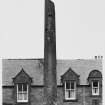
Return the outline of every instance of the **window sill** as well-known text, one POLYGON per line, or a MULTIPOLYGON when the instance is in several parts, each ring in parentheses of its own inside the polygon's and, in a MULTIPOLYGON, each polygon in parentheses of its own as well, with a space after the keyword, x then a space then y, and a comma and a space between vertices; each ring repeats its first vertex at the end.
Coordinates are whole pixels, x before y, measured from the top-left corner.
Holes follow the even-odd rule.
POLYGON ((17 103, 28 103, 28 101, 17 101, 17 103))
POLYGON ((62 101, 67 102, 77 102, 79 100, 75 99, 68 99, 70 100, 65 99, 62 101))
POLYGON ((99 96, 99 94, 91 94, 94 96, 99 96))
POLYGON ((102 95, 91 95, 91 97, 102 97, 102 95))

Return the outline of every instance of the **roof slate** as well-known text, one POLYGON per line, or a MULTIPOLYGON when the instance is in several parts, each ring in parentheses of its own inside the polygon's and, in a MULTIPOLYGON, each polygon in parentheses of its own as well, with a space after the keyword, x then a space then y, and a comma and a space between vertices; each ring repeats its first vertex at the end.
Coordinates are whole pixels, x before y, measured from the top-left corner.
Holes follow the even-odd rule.
MULTIPOLYGON (((33 81, 32 85, 43 85, 43 79, 44 75, 43 66, 43 59, 3 59, 2 62, 2 85, 4 86, 8 86, 13 85, 13 81, 12 77, 13 78, 21 71, 22 67, 26 73, 33 79, 33 81)), ((80 84, 83 85, 87 85, 87 79, 89 75, 89 73, 93 70, 98 70, 102 72, 102 60, 100 59, 86 59, 88 60, 82 59, 77 60, 79 59, 75 60, 57 60, 57 85, 61 85, 61 76, 71 67, 74 72, 78 74, 79 76, 80 74, 80 84)))

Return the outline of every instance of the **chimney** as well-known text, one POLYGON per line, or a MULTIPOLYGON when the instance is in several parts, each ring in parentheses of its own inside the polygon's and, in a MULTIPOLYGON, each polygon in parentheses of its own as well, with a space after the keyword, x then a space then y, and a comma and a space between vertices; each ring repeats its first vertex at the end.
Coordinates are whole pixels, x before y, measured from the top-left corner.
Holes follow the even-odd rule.
POLYGON ((45 37, 44 42, 44 104, 47 105, 55 105, 57 100, 57 87, 56 72, 56 39, 55 35, 56 37, 55 32, 56 34, 55 30, 56 32, 55 27, 55 9, 54 4, 53 2, 49 0, 45 0, 45 20, 44 39, 45 37))
POLYGON ((100 60, 98 59, 103 59, 103 56, 102 56, 98 55, 100 56, 95 56, 95 59, 100 60))

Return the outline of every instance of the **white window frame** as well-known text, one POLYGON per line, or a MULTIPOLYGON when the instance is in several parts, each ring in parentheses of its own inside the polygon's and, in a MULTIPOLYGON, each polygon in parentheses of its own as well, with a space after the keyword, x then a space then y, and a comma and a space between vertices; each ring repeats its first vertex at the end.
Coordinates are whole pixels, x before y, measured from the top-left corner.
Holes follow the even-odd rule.
POLYGON ((21 84, 22 86, 22 91, 20 93, 18 90, 18 86, 19 84, 16 85, 17 89, 17 102, 28 102, 28 84, 27 85, 27 91, 23 91, 23 85, 25 84, 21 84), (19 100, 18 97, 19 97, 19 93, 23 94, 22 95, 22 97, 24 97, 24 92, 25 93, 27 94, 27 99, 26 100, 23 98, 23 100, 19 100))
POLYGON ((92 95, 99 95, 99 81, 92 81, 92 95), (93 82, 98 82, 98 87, 93 87, 93 82), (97 89, 97 93, 94 92, 94 89, 97 89))
POLYGON ((67 89, 66 87, 66 83, 67 83, 65 80, 65 99, 68 100, 75 100, 76 98, 76 82, 74 81, 69 81, 70 83, 70 88, 71 88, 71 82, 74 82, 74 89, 67 89), (68 97, 66 93, 68 92, 66 91, 74 91, 74 97, 68 97))

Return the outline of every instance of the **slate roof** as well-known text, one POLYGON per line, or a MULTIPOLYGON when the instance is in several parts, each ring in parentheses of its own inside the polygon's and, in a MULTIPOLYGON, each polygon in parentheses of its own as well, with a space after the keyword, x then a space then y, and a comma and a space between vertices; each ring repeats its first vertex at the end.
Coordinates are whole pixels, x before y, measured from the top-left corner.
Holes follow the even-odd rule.
MULTIPOLYGON (((31 77, 32 77, 33 81, 32 85, 43 85, 43 79, 44 75, 43 66, 43 59, 3 59, 2 62, 2 85, 5 86, 9 86, 13 85, 13 81, 12 77, 13 78, 21 71, 22 67, 26 73, 31 77)), ((79 75, 80 75, 80 85, 87 85, 87 79, 89 75, 89 73, 93 70, 98 70, 102 72, 102 60, 100 59, 78 59, 80 60, 76 59, 78 60, 57 60, 57 85, 61 85, 61 76, 66 72, 67 72, 70 67, 71 67, 73 71, 79 75)))

